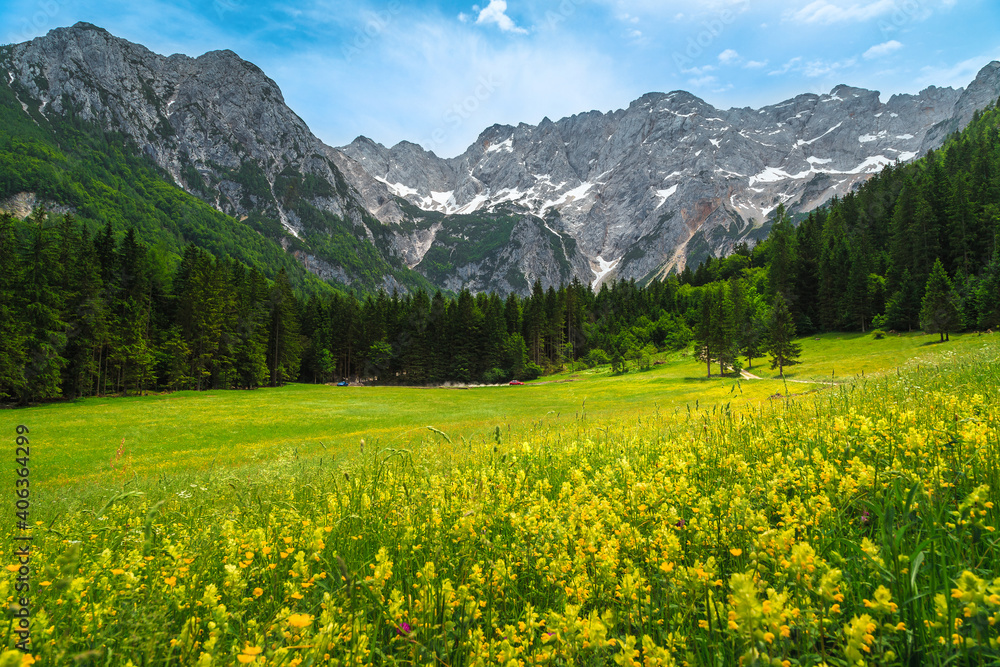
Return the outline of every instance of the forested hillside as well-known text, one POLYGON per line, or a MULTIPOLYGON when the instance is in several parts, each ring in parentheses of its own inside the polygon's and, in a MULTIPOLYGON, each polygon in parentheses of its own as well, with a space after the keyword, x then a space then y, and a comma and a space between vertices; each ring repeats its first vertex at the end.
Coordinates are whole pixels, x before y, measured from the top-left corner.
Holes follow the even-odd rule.
MULTIPOLYGON (((258 267, 268 255, 234 245, 219 247, 220 260, 191 242, 178 263, 170 259, 169 237, 154 237, 152 248, 140 240, 146 215, 159 215, 141 196, 102 199, 92 194, 105 191, 97 180, 67 179, 73 160, 61 172, 27 160, 19 172, 35 186, 79 194, 78 209, 90 218, 90 226, 69 216, 37 212, 24 223, 5 216, 0 222, 0 325, 0 395, 23 403, 54 398, 158 389, 252 387, 298 379, 314 383, 352 377, 393 383, 494 382, 531 377, 574 364, 610 363, 616 372, 648 367, 657 351, 685 349, 692 340, 708 371, 731 372, 770 351, 775 358, 776 338, 825 330, 922 330, 938 334, 1000 327, 1000 258, 996 251, 1000 219, 1000 112, 990 107, 963 132, 913 165, 888 167, 861 188, 793 225, 780 206, 769 238, 754 248, 739 245, 733 255, 644 286, 620 280, 596 294, 579 282, 545 291, 537 280, 528 298, 461 291, 455 298, 419 289, 410 294, 318 293, 297 298, 287 270, 281 267, 271 283, 258 267), (114 234, 116 223, 130 225, 124 236, 114 234), (101 218, 106 221, 96 234, 88 230, 101 218)), ((34 141, 36 151, 52 150, 36 133, 6 134, 5 143, 34 141)), ((143 171, 136 167, 137 180, 120 186, 144 194, 143 171)), ((794 354, 775 363, 794 362, 794 354)))
MULTIPOLYGON (((770 292, 782 292, 790 303, 801 330, 866 330, 874 324, 892 329, 910 330, 924 327, 920 317, 924 288, 938 259, 950 278, 963 317, 956 328, 986 329, 1000 324, 1000 267, 996 251, 1000 209, 1000 112, 992 108, 978 114, 964 133, 953 135, 939 151, 932 151, 912 165, 888 167, 858 190, 811 214, 795 228, 785 219, 776 224, 767 241, 753 250, 750 266, 768 266, 770 292)), ((724 277, 720 272, 732 271, 733 258, 705 264, 697 272, 685 274, 686 281, 696 285, 724 277)))
POLYGON ((10 86, 0 86, 0 203, 20 193, 34 193, 38 199, 75 212, 79 221, 95 231, 110 222, 120 236, 127 228, 134 228, 137 239, 154 250, 158 260, 169 267, 177 262, 185 245, 192 243, 220 257, 228 255, 272 277, 283 267, 295 283, 307 291, 325 291, 330 288, 310 274, 276 243, 263 237, 262 221, 251 219, 242 222, 223 214, 171 184, 169 177, 122 136, 104 133, 91 123, 81 122, 75 115, 39 114, 37 103, 23 107, 10 86))

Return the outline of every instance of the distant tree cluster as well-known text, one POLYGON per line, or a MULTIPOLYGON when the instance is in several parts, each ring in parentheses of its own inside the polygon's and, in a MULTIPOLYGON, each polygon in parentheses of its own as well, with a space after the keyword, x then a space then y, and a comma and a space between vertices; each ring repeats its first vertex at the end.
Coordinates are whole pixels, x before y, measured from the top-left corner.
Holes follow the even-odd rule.
POLYGON ((40 209, 23 224, 0 214, 0 334, 5 342, 0 350, 0 398, 24 403, 52 398, 131 393, 153 388, 255 387, 297 378, 301 346, 296 298, 283 270, 272 283, 235 260, 218 260, 191 245, 174 272, 157 262, 158 256, 136 241, 133 228, 117 239, 110 224, 93 236, 70 215, 50 218, 40 209))
POLYGON ((741 370, 740 356, 746 359, 748 369, 752 367, 753 359, 769 353, 772 361, 771 368, 779 368, 779 373, 784 374, 784 367, 796 364, 801 349, 794 341, 796 334, 795 324, 782 293, 777 291, 768 303, 764 271, 744 271, 742 278, 733 276, 729 280, 710 283, 700 288, 698 316, 694 328, 695 351, 699 358, 706 363, 707 376, 712 377, 712 363, 718 364, 720 375, 741 370))
POLYGON ((337 293, 299 297, 282 269, 272 281, 232 258, 219 259, 191 244, 174 267, 166 256, 138 242, 134 228, 118 234, 110 223, 94 235, 71 215, 49 215, 41 208, 24 221, 0 215, 0 332, 5 342, 0 354, 0 399, 25 403, 56 398, 135 393, 150 390, 250 388, 299 380, 310 382, 356 379, 405 384, 501 382, 532 378, 565 365, 608 363, 612 358, 648 368, 657 351, 687 347, 691 331, 677 314, 677 280, 643 290, 626 281, 595 294, 582 283, 544 290, 537 280, 529 297, 461 292, 453 298, 420 290, 405 295, 337 293))

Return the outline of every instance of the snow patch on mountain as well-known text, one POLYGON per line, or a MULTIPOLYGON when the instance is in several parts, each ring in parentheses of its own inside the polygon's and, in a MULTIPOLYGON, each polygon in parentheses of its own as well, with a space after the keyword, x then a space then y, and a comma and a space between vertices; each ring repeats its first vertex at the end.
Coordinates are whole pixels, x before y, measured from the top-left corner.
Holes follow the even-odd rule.
POLYGON ((669 188, 665 189, 657 190, 656 195, 660 200, 656 207, 657 210, 665 203, 668 198, 675 194, 679 186, 675 184, 669 188))
POLYGON ((805 140, 799 139, 796 143, 797 147, 798 146, 810 145, 818 141, 824 137, 832 133, 838 129, 843 125, 843 121, 842 121, 822 134, 814 138, 809 140, 805 140))
POLYGON ((510 137, 502 142, 490 145, 486 150, 487 154, 499 152, 513 152, 513 137, 510 137))
POLYGON ((610 273, 616 269, 622 258, 620 257, 610 262, 605 260, 601 256, 597 256, 595 260, 598 265, 598 269, 591 269, 595 276, 593 282, 593 286, 596 292, 602 282, 610 273))

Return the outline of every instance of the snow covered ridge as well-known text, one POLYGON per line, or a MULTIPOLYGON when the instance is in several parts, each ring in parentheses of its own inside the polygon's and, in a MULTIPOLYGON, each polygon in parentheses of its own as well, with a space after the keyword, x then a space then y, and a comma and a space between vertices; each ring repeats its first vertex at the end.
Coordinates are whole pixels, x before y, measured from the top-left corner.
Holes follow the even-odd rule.
MULTIPOLYGON (((796 181, 806 181, 820 174, 865 177, 893 163, 910 161, 922 152, 921 144, 928 129, 951 114, 961 92, 938 88, 917 96, 895 96, 884 105, 873 92, 839 86, 826 96, 805 95, 749 114, 747 110, 719 111, 690 94, 648 95, 625 111, 602 114, 596 112, 535 126, 497 126, 488 130, 462 155, 446 161, 424 152, 415 165, 413 152, 379 147, 389 173, 375 176, 393 192, 426 210, 451 214, 470 213, 512 202, 541 217, 554 210, 570 218, 588 215, 612 193, 629 182, 633 206, 628 217, 641 219, 663 209, 685 208, 685 190, 670 177, 712 185, 714 179, 730 180, 744 174, 747 200, 757 212, 773 209, 775 197, 796 200, 796 181), (638 133, 629 115, 643 113, 645 126, 638 133), (430 182, 413 176, 436 171, 440 182, 430 182), (868 154, 857 155, 851 146, 875 147, 868 154), (648 173, 649 185, 642 189, 638 170, 648 173), (776 184, 786 184, 786 190, 774 192, 776 184), (856 109, 863 101, 869 103, 868 109, 856 109), (644 189, 653 196, 637 196, 644 189)), ((354 144, 343 150, 358 158, 354 144)))
POLYGON ((393 192, 420 207, 450 214, 489 210, 494 206, 514 204, 545 221, 545 226, 561 238, 572 239, 591 267, 581 280, 614 276, 639 279, 683 266, 690 252, 721 255, 749 234, 755 239, 767 233, 768 217, 780 202, 794 212, 808 211, 848 192, 885 167, 914 160, 969 120, 977 100, 994 101, 1000 94, 1000 72, 987 67, 968 90, 930 87, 917 95, 896 95, 883 102, 878 92, 840 85, 825 95, 805 94, 762 109, 717 109, 689 93, 647 94, 624 109, 605 113, 594 111, 536 125, 496 125, 485 130, 463 154, 446 160, 411 144, 387 148, 361 138, 341 150, 367 167, 371 164, 393 192))

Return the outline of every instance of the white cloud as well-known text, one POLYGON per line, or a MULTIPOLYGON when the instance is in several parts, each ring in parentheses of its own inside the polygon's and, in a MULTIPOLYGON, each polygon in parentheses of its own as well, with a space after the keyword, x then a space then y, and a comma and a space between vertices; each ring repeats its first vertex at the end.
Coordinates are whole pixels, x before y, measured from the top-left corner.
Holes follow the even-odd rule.
POLYGON ((852 58, 844 61, 836 61, 832 62, 821 60, 816 60, 806 63, 802 71, 807 77, 814 78, 826 76, 834 74, 843 69, 850 68, 856 64, 856 59, 852 58))
POLYGON ((700 67, 693 67, 680 70, 686 75, 691 75, 697 77, 701 77, 709 72, 715 71, 715 67, 711 65, 707 65, 700 67))
POLYGON ((866 51, 862 56, 866 59, 874 59, 886 56, 900 49, 903 45, 899 42, 895 40, 891 40, 886 42, 873 46, 866 51))
POLYGON ((1000 60, 1000 50, 994 50, 957 63, 953 65, 933 66, 926 66, 921 69, 921 76, 914 82, 921 87, 930 85, 943 86, 949 86, 957 88, 965 87, 974 80, 981 68, 993 60, 1000 60))
POLYGON ((767 66, 769 60, 758 61, 750 60, 743 66, 748 69, 758 69, 767 66))
POLYGON ((653 87, 636 88, 615 69, 616 61, 589 42, 567 33, 543 35, 532 31, 527 38, 493 40, 472 18, 466 23, 408 12, 387 27, 385 37, 371 45, 371 57, 357 60, 348 68, 329 61, 301 67, 311 78, 310 89, 339 91, 341 109, 351 110, 348 118, 339 118, 328 112, 314 112, 316 134, 333 145, 344 145, 361 133, 388 146, 403 140, 415 142, 443 157, 453 157, 466 149, 484 129, 495 123, 538 123, 545 116, 556 119, 593 109, 608 110, 621 108, 653 87), (373 88, 362 83, 376 80, 385 85, 373 88), (324 73, 322 84, 317 85, 316 72, 324 73))
POLYGON ((778 69, 770 71, 769 74, 773 76, 786 74, 794 68, 798 67, 802 60, 802 57, 795 57, 788 61, 778 69))
POLYGON ((872 19, 895 10, 896 6, 895 0, 876 0, 875 2, 855 3, 845 6, 826 0, 815 0, 790 16, 791 20, 804 23, 816 23, 829 24, 841 22, 860 22, 872 19))
POLYGON ((721 64, 725 65, 729 65, 737 63, 740 61, 740 57, 737 51, 731 49, 727 49, 719 54, 718 59, 721 64))
POLYGON ((712 76, 705 76, 697 78, 691 79, 688 81, 690 85, 696 88, 701 88, 713 85, 717 83, 716 77, 712 76))
POLYGON ((801 57, 794 57, 779 68, 768 73, 770 76, 782 75, 792 72, 800 74, 810 78, 816 78, 834 74, 842 70, 852 67, 856 64, 856 59, 849 59, 842 61, 826 61, 821 59, 806 61, 801 57))
MULTIPOLYGON (((481 9, 476 20, 476 24, 484 25, 487 24, 496 24, 501 31, 522 34, 527 34, 527 30, 518 27, 510 17, 506 14, 507 8, 507 4, 506 0, 490 0, 489 5, 481 9)), ((477 11, 477 5, 472 8, 477 11)))

